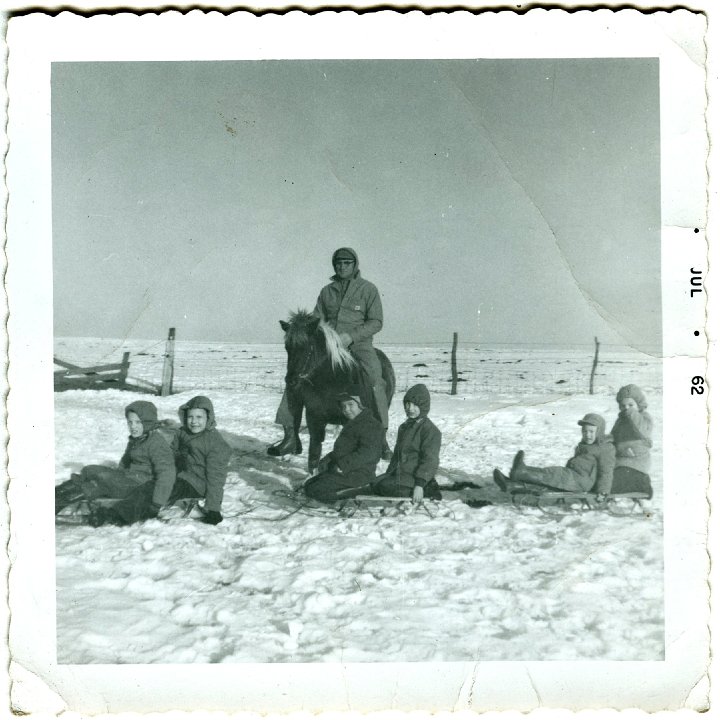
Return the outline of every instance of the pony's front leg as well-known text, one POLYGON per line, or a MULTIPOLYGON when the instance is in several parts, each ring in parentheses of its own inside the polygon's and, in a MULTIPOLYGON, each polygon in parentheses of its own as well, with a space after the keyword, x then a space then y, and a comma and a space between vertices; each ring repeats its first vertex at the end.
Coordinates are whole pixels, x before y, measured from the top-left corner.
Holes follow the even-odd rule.
POLYGON ((309 437, 308 462, 308 469, 311 474, 315 472, 318 466, 322 451, 322 444, 325 438, 325 422, 311 416, 306 411, 306 415, 309 437))

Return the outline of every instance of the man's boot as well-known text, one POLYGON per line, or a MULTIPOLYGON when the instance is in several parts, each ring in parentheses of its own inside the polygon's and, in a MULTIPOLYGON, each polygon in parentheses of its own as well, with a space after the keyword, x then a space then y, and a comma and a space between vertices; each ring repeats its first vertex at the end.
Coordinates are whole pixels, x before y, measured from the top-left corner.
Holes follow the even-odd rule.
POLYGON ((85 495, 79 481, 79 476, 73 475, 70 480, 66 481, 55 487, 55 513, 57 514, 70 505, 85 499, 85 495))
POLYGON ((267 454, 273 456, 281 456, 289 454, 298 454, 302 453, 302 445, 299 436, 295 431, 293 426, 283 426, 284 434, 283 439, 267 448, 267 454))

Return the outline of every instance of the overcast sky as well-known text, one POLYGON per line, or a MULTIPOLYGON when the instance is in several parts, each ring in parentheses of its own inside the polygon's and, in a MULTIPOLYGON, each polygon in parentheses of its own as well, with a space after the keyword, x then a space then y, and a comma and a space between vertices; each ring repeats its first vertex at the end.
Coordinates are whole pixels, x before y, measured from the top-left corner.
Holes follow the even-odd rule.
POLYGON ((334 248, 348 244, 358 251, 362 275, 379 286, 386 322, 375 343, 447 341, 454 330, 471 342, 591 343, 596 334, 602 342, 658 348, 661 342, 659 117, 658 66, 656 59, 590 60, 368 61, 280 61, 179 63, 59 63, 52 70, 54 306, 56 335, 161 338, 175 325, 179 339, 280 343, 279 320, 298 307, 313 308, 319 290, 332 273, 330 258, 334 248))

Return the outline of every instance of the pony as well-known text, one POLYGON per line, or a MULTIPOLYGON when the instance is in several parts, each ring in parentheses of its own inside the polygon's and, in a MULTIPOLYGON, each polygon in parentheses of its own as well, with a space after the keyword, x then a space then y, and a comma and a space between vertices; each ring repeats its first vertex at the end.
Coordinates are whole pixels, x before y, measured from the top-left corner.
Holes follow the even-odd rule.
MULTIPOLYGON (((306 412, 306 421, 310 439, 308 453, 308 469, 311 473, 318 467, 327 424, 340 424, 344 423, 337 400, 337 395, 350 384, 360 385, 362 403, 378 417, 372 390, 350 351, 343 347, 338 333, 328 324, 316 316, 303 310, 299 310, 289 315, 289 321, 279 321, 285 336, 285 346, 287 353, 287 367, 286 382, 290 406, 294 419, 294 430, 296 437, 299 431, 303 405, 306 412)), ((384 353, 376 349, 381 364, 383 380, 389 405, 395 390, 396 381, 393 367, 384 353)))

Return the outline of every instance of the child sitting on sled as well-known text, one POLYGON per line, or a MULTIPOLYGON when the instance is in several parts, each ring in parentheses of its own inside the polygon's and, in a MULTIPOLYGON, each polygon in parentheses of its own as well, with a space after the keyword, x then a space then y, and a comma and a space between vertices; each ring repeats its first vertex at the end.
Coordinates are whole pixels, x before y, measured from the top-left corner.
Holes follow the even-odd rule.
POLYGON ((201 521, 215 526, 223 520, 221 509, 231 450, 216 428, 214 409, 211 400, 204 396, 196 396, 178 409, 182 424, 171 444, 176 457, 177 478, 169 500, 170 504, 181 498, 204 498, 204 515, 201 521))
POLYGON ((646 411, 647 403, 644 393, 638 386, 632 384, 621 387, 616 397, 619 407, 619 414, 610 434, 616 450, 615 465, 611 493, 619 493, 640 492, 652 497, 652 488, 649 474, 653 424, 652 418, 646 411))
POLYGON ((370 492, 371 485, 375 478, 375 469, 381 458, 385 432, 382 424, 362 403, 360 386, 353 385, 348 387, 337 396, 338 405, 346 421, 334 444, 332 451, 319 460, 318 474, 307 480, 303 488, 307 497, 316 501, 330 504, 370 492))
POLYGON ((439 464, 439 455, 442 437, 440 431, 428 417, 430 406, 430 394, 425 384, 417 384, 408 390, 404 397, 403 402, 407 418, 399 427, 395 448, 386 473, 378 477, 372 491, 379 495, 393 497, 412 497, 414 503, 420 502, 425 497, 439 501, 442 497, 435 477, 439 464))
POLYGON ((156 516, 159 508, 167 502, 175 481, 175 463, 172 450, 169 444, 158 431, 157 407, 149 401, 136 401, 125 407, 125 415, 130 435, 126 449, 117 468, 100 465, 84 466, 79 474, 72 474, 71 479, 55 487, 55 506, 56 514, 73 503, 109 498, 121 500, 111 509, 99 507, 91 514, 90 522, 94 525, 104 524, 109 514, 118 524, 128 524, 156 516), (139 505, 133 498, 141 488, 151 501, 139 505))
POLYGON ((173 505, 177 500, 201 498, 205 500, 203 515, 201 521, 207 524, 216 525, 222 521, 221 508, 231 450, 215 427, 215 417, 212 402, 206 396, 196 396, 178 409, 182 424, 173 439, 171 446, 174 457, 176 477, 172 491, 166 496, 158 497, 149 485, 141 486, 131 493, 121 504, 109 509, 100 509, 100 520, 102 524, 125 525, 128 517, 155 517, 162 505, 173 505))
POLYGON ((589 413, 577 422, 581 427, 581 441, 576 447, 574 456, 567 462, 566 466, 531 467, 524 464, 524 451, 519 451, 515 456, 509 478, 496 468, 493 472, 493 480, 504 491, 521 491, 531 485, 538 489, 555 490, 580 493, 595 492, 600 500, 604 499, 611 490, 615 463, 615 449, 611 439, 605 435, 605 421, 599 414, 589 413))

